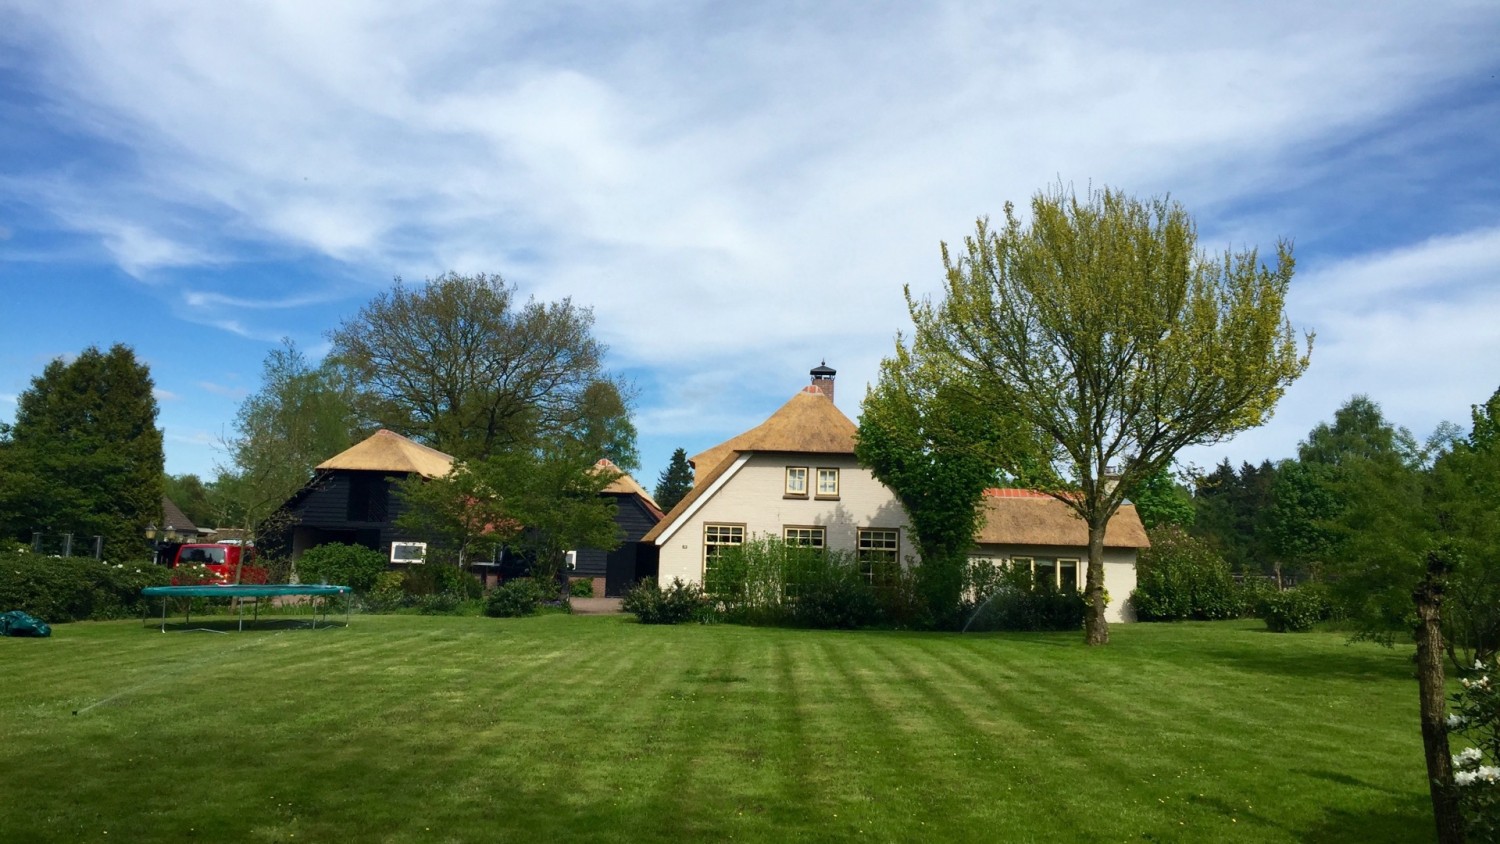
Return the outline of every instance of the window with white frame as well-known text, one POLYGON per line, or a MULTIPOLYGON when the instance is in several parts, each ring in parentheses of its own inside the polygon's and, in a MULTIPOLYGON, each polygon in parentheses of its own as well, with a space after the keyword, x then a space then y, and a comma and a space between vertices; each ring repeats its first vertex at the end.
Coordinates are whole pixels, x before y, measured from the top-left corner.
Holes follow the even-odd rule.
POLYGON ((1080 576, 1079 578, 1080 563, 1079 559, 1059 559, 1057 563, 1058 575, 1058 587, 1061 592, 1079 592, 1080 576))
POLYGON ((821 549, 825 547, 825 541, 826 533, 823 527, 784 527, 784 542, 789 545, 821 549))
POLYGON ((793 497, 806 497, 808 493, 808 467, 787 467, 785 477, 785 495, 793 497))
POLYGON ((704 528, 704 566, 703 585, 705 590, 711 592, 724 591, 718 577, 718 564, 728 548, 744 544, 745 525, 713 524, 706 524, 704 528))
POLYGON ((816 497, 824 499, 834 499, 839 497, 839 468, 818 468, 816 478, 816 497))
POLYGON ((899 531, 894 529, 879 529, 871 528, 857 530, 857 559, 861 574, 866 581, 874 585, 888 581, 898 571, 899 549, 899 531))
POLYGON ((414 564, 424 563, 427 546, 426 542, 393 542, 391 545, 390 558, 391 563, 414 564))

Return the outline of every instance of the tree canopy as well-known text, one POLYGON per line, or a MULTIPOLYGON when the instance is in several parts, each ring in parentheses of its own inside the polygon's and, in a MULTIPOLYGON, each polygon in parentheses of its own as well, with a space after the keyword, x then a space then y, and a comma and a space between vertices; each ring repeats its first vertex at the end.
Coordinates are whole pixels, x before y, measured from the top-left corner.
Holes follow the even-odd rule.
POLYGON ((312 477, 313 467, 349 447, 366 433, 355 410, 355 393, 339 371, 328 365, 314 367, 292 341, 284 340, 281 347, 271 350, 264 359, 261 388, 241 403, 234 422, 233 435, 227 442, 229 465, 219 467, 212 498, 220 512, 216 514, 223 524, 241 526, 254 530, 312 477))
POLYGON ((915 328, 910 352, 923 378, 964 393, 970 403, 1009 420, 1023 431, 999 454, 999 468, 1067 503, 1088 525, 1090 541, 1087 587, 1086 641, 1104 644, 1103 534, 1128 489, 1168 465, 1180 448, 1219 441, 1265 421, 1284 391, 1308 366, 1311 335, 1302 343, 1283 313, 1294 264, 1290 244, 1279 243, 1274 267, 1262 263, 1255 249, 1213 256, 1198 250, 1196 226, 1182 205, 1165 199, 1142 201, 1108 188, 1079 197, 1061 185, 1032 197, 1030 222, 1023 223, 1009 203, 999 230, 983 218, 957 254, 943 244, 946 284, 938 301, 906 296, 915 328))
POLYGON ((373 421, 462 459, 482 458, 542 439, 564 437, 587 443, 622 467, 636 467, 635 433, 628 416, 629 391, 602 368, 606 347, 593 336, 593 312, 565 298, 558 302, 518 301, 515 288, 494 275, 463 276, 449 273, 412 288, 398 280, 332 333, 331 360, 348 374, 359 391, 364 412, 373 421))
POLYGON ((70 362, 57 358, 21 393, 9 440, 0 451, 0 524, 8 537, 27 542, 34 530, 49 534, 73 533, 76 548, 90 536, 103 536, 105 557, 119 561, 146 557, 145 529, 160 519, 164 461, 161 431, 156 426, 157 408, 150 371, 125 345, 115 345, 106 353, 92 346, 70 362))

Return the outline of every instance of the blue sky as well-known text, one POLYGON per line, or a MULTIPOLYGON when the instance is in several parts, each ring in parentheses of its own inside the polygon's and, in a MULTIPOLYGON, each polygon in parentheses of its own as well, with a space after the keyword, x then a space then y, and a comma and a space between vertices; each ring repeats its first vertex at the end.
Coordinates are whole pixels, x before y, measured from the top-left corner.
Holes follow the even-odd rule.
POLYGON ((1318 332, 1312 366, 1265 427, 1183 455, 1193 464, 1288 457, 1308 430, 1354 393, 1366 393, 1421 437, 1443 419, 1460 422, 1500 385, 1500 6, 1486 3, 1369 4, 847 3, 540 3, 84 2, 0 0, 0 419, 50 358, 124 341, 153 367, 171 472, 211 474, 241 398, 258 387, 262 359, 283 336, 319 357, 328 333, 397 276, 416 281, 448 271, 500 273, 527 294, 591 305, 612 366, 637 384, 643 483, 651 486, 675 446, 694 453, 756 424, 802 386, 821 359, 839 370, 837 403, 851 417, 906 316, 900 289, 933 292, 942 276, 938 246, 1057 179, 1176 197, 1196 216, 1205 249, 1273 248, 1278 236, 1294 240, 1299 268, 1288 310, 1296 326, 1318 332))

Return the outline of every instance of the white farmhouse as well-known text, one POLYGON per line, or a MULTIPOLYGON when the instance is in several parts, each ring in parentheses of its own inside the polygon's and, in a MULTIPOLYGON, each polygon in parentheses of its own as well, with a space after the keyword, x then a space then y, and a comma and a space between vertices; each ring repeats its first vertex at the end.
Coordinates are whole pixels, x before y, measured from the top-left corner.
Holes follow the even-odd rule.
MULTIPOLYGON (((835 370, 823 365, 811 370, 812 382, 758 426, 691 458, 697 475, 693 489, 640 541, 656 545, 659 554, 658 579, 701 583, 723 549, 757 536, 780 537, 788 543, 852 551, 867 566, 918 560, 907 513, 892 491, 857 463, 854 453, 856 425, 833 404, 835 370)), ((1087 528, 1061 501, 1026 490, 989 490, 984 499, 984 516, 976 541, 975 556, 1033 568, 1037 575, 1064 589, 1079 588, 1087 558, 1087 528)), ((1106 587, 1112 598, 1106 617, 1112 622, 1134 620, 1125 601, 1135 586, 1136 550, 1150 545, 1133 505, 1126 504, 1112 520, 1106 536, 1106 587)))

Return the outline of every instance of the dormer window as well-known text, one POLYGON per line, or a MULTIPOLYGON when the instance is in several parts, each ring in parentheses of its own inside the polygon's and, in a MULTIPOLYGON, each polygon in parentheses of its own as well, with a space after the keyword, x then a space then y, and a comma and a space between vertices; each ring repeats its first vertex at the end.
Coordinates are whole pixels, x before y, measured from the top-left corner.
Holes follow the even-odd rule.
POLYGON ((808 467, 787 467, 785 478, 785 497, 804 498, 808 497, 808 480, 809 471, 808 467))

